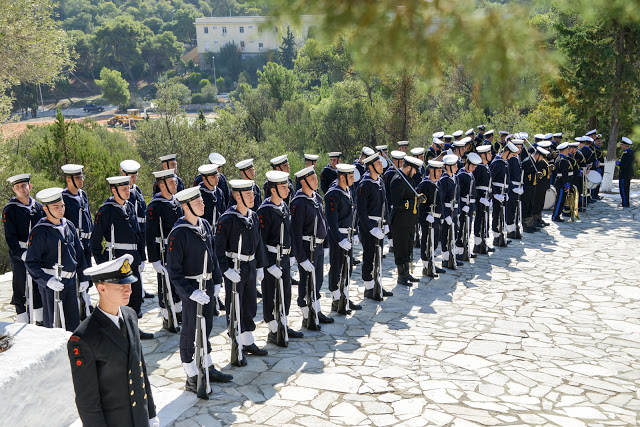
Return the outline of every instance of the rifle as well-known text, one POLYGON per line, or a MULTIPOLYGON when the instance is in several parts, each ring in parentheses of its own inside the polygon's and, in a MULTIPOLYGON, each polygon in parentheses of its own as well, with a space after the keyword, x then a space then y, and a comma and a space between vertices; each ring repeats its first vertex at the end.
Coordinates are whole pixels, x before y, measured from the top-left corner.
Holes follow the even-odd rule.
MULTIPOLYGON (((517 193, 516 205, 516 209, 514 221, 515 225, 515 239, 522 239, 522 204, 521 195, 517 193)), ((523 176, 525 172, 521 171, 520 180, 520 186, 517 188, 522 189, 523 187, 523 176)))
MULTIPOLYGON (((426 245, 427 253, 426 255, 427 259, 427 276, 434 278, 438 277, 436 270, 434 252, 435 252, 434 243, 434 228, 432 223, 427 222, 427 247, 426 245)), ((434 197, 431 207, 430 215, 435 218, 435 209, 438 193, 437 184, 433 183, 435 184, 434 197)))
MULTIPOLYGON (((206 323, 202 313, 203 309, 203 305, 199 303, 197 305, 196 329, 195 336, 195 360, 198 371, 197 380, 197 397, 203 399, 208 400, 211 391, 209 379, 209 371, 205 364, 205 357, 207 350, 207 340, 206 323)), ((203 271, 199 281, 199 290, 206 293, 206 280, 208 273, 207 269, 208 259, 208 250, 204 250, 203 271)))
POLYGON ((504 198, 502 202, 500 202, 499 223, 498 221, 499 232, 498 247, 507 247, 505 228, 506 199, 505 194, 505 188, 507 185, 506 181, 507 177, 506 172, 505 173, 504 182, 501 190, 501 194, 504 198))
POLYGON ((109 261, 113 260, 115 256, 115 246, 114 248, 115 242, 115 233, 114 226, 112 223, 111 228, 111 240, 109 248, 108 246, 109 257, 109 261))
MULTIPOLYGON (((167 311, 168 325, 168 330, 171 332, 179 332, 180 328, 178 325, 177 317, 171 287, 168 276, 163 272, 161 276, 163 292, 163 302, 167 311)), ((160 256, 162 265, 165 266, 165 242, 163 228, 162 217, 159 218, 160 239, 159 243, 160 249, 160 256)))
MULTIPOLYGON (((25 298, 26 303, 27 323, 35 324, 35 320, 33 304, 33 281, 31 276, 29 273, 28 269, 25 269, 26 273, 26 277, 25 298)), ((28 237, 30 235, 31 229, 31 224, 30 222, 29 227, 28 237)))
MULTIPOLYGON (((85 318, 89 316, 90 312, 89 308, 90 304, 87 303, 88 296, 87 291, 81 292, 79 291, 80 281, 78 275, 76 275, 76 291, 78 300, 79 308, 80 320, 84 320, 85 318)), ((82 221, 84 209, 84 205, 81 203, 79 211, 79 218, 78 227, 76 230, 78 238, 82 247, 82 239, 81 235, 82 227, 82 221)), ((84 256, 84 252, 80 252, 78 256, 84 256)), ((82 197, 81 192, 80 195, 82 197)))
POLYGON ((456 197, 458 189, 458 184, 452 175, 452 180, 454 180, 454 195, 451 201, 451 217, 452 221, 449 227, 449 232, 447 241, 448 255, 448 259, 442 261, 446 263, 446 267, 455 270, 457 266, 455 254, 455 231, 454 214, 456 207, 456 197))
MULTIPOLYGON (((239 295, 237 291, 237 282, 232 282, 232 295, 231 302, 232 306, 228 313, 229 313, 229 336, 231 340, 231 364, 238 366, 240 366, 243 359, 242 348, 240 341, 240 306, 239 295)), ((242 235, 239 236, 238 249, 236 258, 234 260, 234 268, 239 274, 240 270, 240 262, 239 258, 242 250, 242 235)))
MULTIPOLYGON (((277 339, 277 345, 283 347, 288 347, 288 333, 287 328, 288 322, 284 302, 284 291, 282 275, 278 280, 275 296, 274 308, 275 314, 274 316, 277 323, 277 333, 276 331, 277 339)), ((280 229, 280 239, 279 244, 277 247, 276 266, 281 269, 282 252, 284 241, 284 235, 285 227, 284 218, 283 216, 280 229)))
MULTIPOLYGON (((381 267, 384 238, 381 240, 376 239, 376 252, 374 258, 374 263, 373 274, 374 278, 373 299, 377 301, 383 301, 382 291, 382 287, 381 283, 382 279, 382 271, 381 267)), ((381 212, 377 225, 382 232, 383 228, 383 223, 385 208, 385 204, 383 200, 381 212)))
POLYGON ((467 207, 469 207, 469 212, 464 213, 464 224, 462 224, 461 239, 463 250, 461 257, 463 261, 470 261, 470 252, 471 252, 469 244, 470 242, 470 228, 472 211, 471 210, 471 201, 473 185, 473 181, 470 179, 469 187, 469 191, 467 197, 467 207))
MULTIPOLYGON (((54 311, 53 328, 61 328, 65 329, 65 323, 63 307, 59 291, 54 291, 54 311)), ((62 281, 61 242, 62 241, 58 240, 58 253, 57 262, 54 266, 55 276, 56 280, 62 281)))
MULTIPOLYGON (((213 211, 212 218, 211 226, 215 233, 215 227, 217 212, 217 208, 215 202, 216 204, 217 199, 215 199, 214 202, 214 207, 213 211)), ((215 316, 219 316, 220 309, 219 298, 216 296, 214 297, 215 301, 215 316)))
MULTIPOLYGON (((342 267, 340 277, 340 297, 338 303, 338 314, 347 315, 349 296, 349 290, 351 266, 351 257, 349 251, 344 251, 342 267)), ((347 234, 347 238, 350 243, 352 243, 353 234, 355 226, 355 220, 356 216, 354 212, 352 212, 352 222, 347 234)))
MULTIPOLYGON (((308 273, 307 292, 307 305, 309 311, 307 321, 307 328, 310 330, 320 330, 320 327, 316 307, 317 303, 316 296, 316 288, 315 265, 314 266, 314 270, 308 273)), ((316 216, 314 220, 314 230, 313 235, 310 240, 310 259, 313 264, 316 241, 318 217, 316 216)))

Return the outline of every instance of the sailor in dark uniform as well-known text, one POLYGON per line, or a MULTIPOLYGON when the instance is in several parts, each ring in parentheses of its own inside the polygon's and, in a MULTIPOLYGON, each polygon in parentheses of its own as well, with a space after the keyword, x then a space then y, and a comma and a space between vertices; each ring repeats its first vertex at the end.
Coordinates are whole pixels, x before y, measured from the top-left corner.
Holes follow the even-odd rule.
POLYGON ((500 216, 505 214, 503 208, 506 209, 506 205, 508 198, 510 180, 507 159, 509 152, 516 152, 517 148, 512 144, 508 144, 504 151, 497 153, 492 162, 490 167, 491 173, 491 184, 493 196, 492 229, 494 237, 493 242, 494 247, 498 246, 501 233, 507 231, 502 229, 506 224, 506 214, 503 218, 505 222, 500 224, 500 216))
POLYGON ((202 198, 204 202, 205 208, 202 218, 208 221, 211 226, 215 227, 219 217, 223 214, 226 209, 224 194, 220 187, 220 179, 221 175, 218 171, 219 168, 217 164, 207 164, 199 167, 198 170, 201 181, 199 185, 202 198))
MULTIPOLYGON (((332 295, 332 311, 345 315, 351 313, 351 310, 358 310, 362 309, 361 305, 353 303, 350 298, 350 288, 346 278, 341 276, 344 267, 345 253, 349 272, 347 277, 351 277, 352 264, 351 260, 353 256, 352 251, 353 238, 355 234, 354 205, 350 189, 353 184, 355 165, 337 164, 338 177, 335 185, 331 187, 324 197, 329 241, 330 257, 330 268, 328 278, 330 291, 332 295), (341 280, 345 281, 344 297, 348 299, 348 306, 344 312, 339 312, 339 301, 341 297, 340 284, 341 280), (348 239, 351 234, 352 238, 348 239)), ((357 295, 357 286, 355 290, 357 295)))
MULTIPOLYGON (((415 188, 423 179, 427 172, 424 165, 425 155, 425 149, 422 147, 416 147, 411 150, 411 156, 420 160, 424 163, 414 175, 413 173, 412 183, 415 188)), ((387 191, 388 200, 390 200, 389 189, 387 191)))
POLYGON ((454 139, 453 135, 445 134, 442 138, 443 141, 445 146, 447 149, 452 148, 453 141, 454 139))
POLYGON ((36 283, 32 283, 30 289, 33 300, 33 318, 29 318, 27 303, 25 296, 25 291, 27 284, 27 280, 31 281, 31 278, 27 278, 27 271, 25 265, 29 235, 31 230, 45 214, 40 203, 30 196, 32 186, 30 182, 30 174, 19 174, 7 179, 15 195, 9 201, 3 210, 3 222, 5 237, 9 251, 9 256, 12 272, 12 287, 13 293, 10 303, 16 307, 16 322, 21 323, 31 322, 42 325, 43 317, 42 301, 38 287, 36 283))
MULTIPOLYGON (((545 153, 549 153, 546 149, 536 146, 533 151, 526 156, 522 161, 523 181, 522 210, 524 231, 528 233, 532 233, 540 230, 533 216, 533 212, 538 182, 542 176, 542 173, 538 171, 538 163, 540 159, 545 153)), ((566 150, 568 152, 568 144, 566 150)))
MULTIPOLYGON (((585 135, 582 139, 579 148, 585 160, 585 174, 587 174, 591 171, 596 169, 597 164, 597 158, 595 152, 592 147, 593 147, 594 139, 590 136, 585 135)), ((586 195, 581 198, 582 199, 586 198, 588 200, 583 200, 583 202, 593 202, 590 189, 585 189, 586 195)), ((584 183, 586 186, 586 177, 584 183)), ((590 132, 595 133, 595 130, 590 132)))
MULTIPOLYGON (((454 136, 454 141, 458 141, 461 140, 464 134, 465 133, 461 130, 458 130, 452 133, 453 138, 454 136)), ((471 138, 471 142, 473 139, 474 138, 471 138)))
MULTIPOLYGON (((458 237, 456 241, 456 258, 460 261, 465 261, 469 259, 463 256, 471 240, 473 219, 476 206, 476 191, 473 173, 478 166, 483 162, 478 153, 469 153, 465 163, 462 168, 458 170, 457 177, 460 197, 459 226, 459 230, 458 237), (467 235, 462 234, 466 228, 467 235), (467 245, 465 249, 465 241, 467 245)), ((467 249, 468 256, 473 259, 477 256, 467 249)))
POLYGON ((420 280, 410 275, 411 254, 413 250, 415 229, 418 223, 418 206, 426 201, 425 195, 417 195, 412 184, 412 178, 424 165, 424 161, 412 156, 405 156, 402 168, 391 181, 391 204, 393 208, 390 215, 390 227, 396 246, 394 253, 395 262, 397 270, 397 283, 408 286, 420 280))
POLYGON ((487 247, 486 241, 489 223, 489 209, 491 205, 491 189, 490 185, 491 179, 491 175, 489 165, 492 159, 491 146, 481 146, 476 148, 476 153, 481 157, 482 163, 476 167, 473 173, 476 191, 476 214, 474 222, 474 247, 473 252, 476 254, 486 254, 493 251, 493 248, 487 247))
MULTIPOLYGON (((306 154, 305 152, 304 157, 305 168, 306 168, 312 165, 315 169, 319 155, 313 154, 306 154)), ((302 186, 301 182, 296 179, 295 184, 295 192, 297 193, 302 187, 302 186)))
POLYGON ((619 187, 621 199, 620 207, 630 207, 630 182, 633 177, 634 173, 635 154, 631 147, 632 147, 633 141, 626 137, 622 137, 621 143, 622 154, 620 160, 615 162, 619 169, 619 187))
MULTIPOLYGON (((171 154, 159 157, 160 161, 164 170, 172 169, 176 175, 177 185, 177 191, 182 191, 185 187, 183 180, 178 176, 178 167, 176 157, 177 159, 177 154, 171 154)), ((153 187, 153 193, 155 194, 159 192, 158 183, 156 182, 153 187)))
POLYGON ((499 151, 500 153, 500 147, 499 143, 495 142, 494 141, 494 129, 485 132, 484 137, 483 146, 484 144, 491 145, 492 147, 492 151, 495 157, 499 151))
POLYGON ((503 149, 507 142, 509 142, 508 137, 510 135, 509 132, 505 131, 499 131, 500 139, 499 141, 496 141, 494 148, 495 150, 497 147, 497 150, 503 149))
POLYGON ((522 188, 522 168, 519 156, 523 141, 519 139, 510 141, 511 145, 507 144, 504 149, 507 153, 506 158, 509 176, 508 191, 509 196, 506 202, 506 225, 507 237, 512 238, 519 238, 516 229, 516 212, 519 199, 525 191, 522 188), (512 151, 511 148, 516 148, 516 151, 512 151))
MULTIPOLYGON (((254 166, 253 159, 250 158, 239 162, 235 165, 240 172, 241 176, 243 180, 249 180, 253 181, 255 177, 256 173, 254 166)), ((253 188, 254 198, 254 202, 253 206, 257 209, 261 205, 262 201, 262 197, 261 190, 258 185, 257 186, 254 181, 253 188)), ((229 206, 234 206, 237 202, 232 196, 229 206)))
MULTIPOLYGON (((374 265, 375 255, 378 245, 383 245, 384 235, 389 231, 388 225, 380 228, 380 223, 388 223, 388 212, 385 188, 381 178, 383 171, 380 155, 376 153, 363 161, 368 170, 361 179, 357 191, 356 208, 363 249, 362 277, 365 289, 364 296, 368 298, 380 298, 373 294, 374 282, 374 265)), ((383 296, 392 296, 392 293, 382 289, 383 296)))
MULTIPOLYGON (((138 278, 140 274, 140 266, 146 259, 142 237, 134 208, 130 201, 130 179, 127 175, 107 178, 112 194, 98 210, 95 220, 94 227, 91 238, 91 250, 96 262, 100 263, 128 254, 134 256, 131 265, 134 275, 138 278), (103 251, 103 240, 106 240, 106 249, 103 251)), ((143 294, 142 283, 138 280, 131 285, 132 292, 128 305, 135 310, 140 319, 143 294)), ((153 338, 153 334, 140 331, 140 338, 149 339, 153 338)))
POLYGON ((397 146, 398 144, 398 151, 404 152, 406 155, 408 152, 409 141, 398 141, 397 146))
MULTIPOLYGON (((390 189, 390 184, 398 169, 402 166, 403 160, 406 155, 403 151, 391 151, 391 159, 395 167, 389 167, 382 177, 384 183, 386 196, 386 200, 389 201, 391 200, 390 189)), ((389 252, 393 252, 393 239, 391 233, 387 233, 387 236, 389 244, 389 252)), ((393 206, 389 206, 389 210, 391 210, 393 206)), ((417 149, 411 149, 412 152, 417 149)), ((424 149, 422 149, 422 153, 424 153, 424 149)))
MULTIPOLYGON (((279 284, 279 279, 282 278, 283 293, 282 300, 287 318, 289 314, 291 299, 291 265, 295 259, 291 253, 292 247, 290 210, 287 201, 291 183, 288 172, 282 171, 268 171, 266 174, 265 199, 257 211, 260 227, 260 232, 267 259, 267 265, 261 285, 263 306, 263 318, 269 329, 268 341, 278 345, 277 334, 278 326, 275 315, 276 308, 275 304, 276 288, 279 284), (281 247, 281 258, 279 267, 277 266, 278 248, 281 247)), ((287 328, 288 338, 303 338, 302 332, 292 330, 288 325, 283 325, 287 328)))
MULTIPOLYGON (((420 253, 423 264, 423 277, 428 274, 429 259, 427 257, 429 249, 433 251, 431 255, 435 256, 435 250, 440 240, 440 231, 441 225, 440 220, 442 212, 442 203, 438 186, 438 182, 442 174, 444 162, 435 160, 428 160, 428 173, 416 189, 417 192, 425 196, 425 203, 419 204, 418 209, 419 222, 421 229, 420 253), (427 249, 427 241, 430 236, 431 238, 432 247, 427 249)), ((434 262, 435 273, 444 273, 446 270, 439 268, 434 262)))
MULTIPOLYGON (((290 174, 290 167, 287 154, 275 157, 270 160, 270 163, 274 171, 281 171, 290 174)), ((294 187, 293 182, 289 176, 287 180, 289 191, 288 196, 284 200, 288 207, 294 194, 294 187)), ((269 179, 266 179, 263 188, 264 193, 265 197, 269 197, 270 191, 268 191, 269 179)))
POLYGON ((327 154, 329 158, 329 163, 323 168, 320 174, 320 188, 322 189, 322 193, 325 194, 337 178, 338 173, 336 166, 340 162, 342 154, 341 152, 331 152, 327 154))
MULTIPOLYGON (((458 156, 454 154, 448 154, 443 157, 444 166, 444 170, 439 181, 439 186, 443 208, 442 213, 442 228, 440 233, 443 267, 450 266, 448 262, 450 255, 450 251, 455 251, 455 247, 450 245, 451 240, 455 246, 455 239, 457 225, 458 211, 457 203, 459 195, 457 179, 456 175, 458 163, 458 156)), ((459 261, 455 265, 463 265, 459 261)))
POLYGON ((74 225, 64 217, 65 204, 62 198, 62 188, 48 188, 37 193, 36 197, 42 204, 47 217, 42 219, 32 228, 29 238, 25 264, 29 273, 39 288, 43 306, 43 320, 44 326, 50 328, 54 327, 54 307, 58 302, 55 298, 55 293, 59 292, 59 300, 63 306, 60 311, 63 327, 72 332, 80 323, 79 311, 76 287, 76 274, 79 280, 81 289, 87 289, 89 285, 88 279, 83 272, 87 265, 82 246, 74 225))
POLYGON ((552 136, 552 141, 551 150, 553 150, 557 151, 557 146, 561 144, 562 143, 562 139, 563 133, 561 132, 557 133, 553 133, 552 136))
MULTIPOLYGON (((177 192, 177 178, 172 169, 153 172, 159 192, 154 195, 147 208, 146 215, 146 244, 148 255, 148 260, 152 265, 157 274, 158 294, 158 299, 163 319, 163 327, 172 332, 178 332, 169 326, 168 318, 174 314, 169 312, 165 305, 164 284, 165 276, 168 275, 166 265, 163 265, 162 259, 167 257, 168 239, 169 234, 177 220, 184 215, 179 202, 174 196, 177 192), (164 254, 160 253, 164 249, 164 254)), ((180 298, 173 283, 169 282, 176 315, 178 322, 181 318, 182 306, 180 298)))
POLYGON ((453 142, 451 148, 454 154, 458 156, 458 170, 462 169, 466 163, 466 153, 467 143, 471 140, 466 137, 458 141, 453 142))
MULTIPOLYGON (((564 222, 562 215, 566 202, 567 196, 571 188, 571 181, 573 169, 572 163, 568 158, 569 145, 566 141, 565 143, 558 144, 556 148, 559 153, 555 160, 554 177, 554 186, 556 190, 556 203, 553 209, 552 220, 556 222, 564 222)), ((525 170, 525 176, 528 171, 525 170)))
POLYGON ((84 273, 92 279, 100 296, 98 306, 87 319, 82 322, 69 339, 67 346, 78 412, 84 426, 143 427, 159 427, 160 421, 157 416, 139 335, 136 312, 127 306, 131 292, 131 283, 138 281, 132 270, 133 256, 124 255, 119 258, 88 268, 84 273))
MULTIPOLYGON (((217 172, 218 182, 217 186, 223 196, 223 205, 225 210, 228 205, 230 200, 230 191, 228 186, 227 179, 223 173, 223 168, 226 163, 226 159, 222 155, 218 153, 211 153, 209 156, 209 160, 210 164, 217 166, 217 172)), ((203 180, 201 172, 194 178, 193 186, 197 186, 201 184, 203 180)), ((220 214, 223 212, 222 210, 220 214)), ((205 204, 206 206, 206 199, 205 204)))
MULTIPOLYGON (((544 202, 547 190, 550 188, 551 178, 551 168, 546 158, 549 154, 543 154, 539 150, 538 160, 536 163, 536 168, 541 175, 536 184, 536 191, 534 197, 533 208, 532 215, 534 219, 533 225, 537 227, 544 227, 550 224, 542 219, 542 211, 544 207, 544 202)), ((550 137, 551 133, 547 135, 544 135, 545 139, 538 142, 536 147, 544 148, 548 153, 551 145, 550 137)), ((578 143, 575 144, 577 147, 578 143)))
POLYGON ((185 389, 197 394, 198 367, 195 360, 195 340, 198 304, 202 304, 202 315, 205 321, 206 346, 203 366, 209 370, 209 380, 215 382, 230 382, 233 377, 217 370, 213 364, 209 339, 212 328, 215 311, 214 299, 220 291, 222 283, 222 274, 215 255, 213 230, 209 222, 200 218, 204 212, 204 206, 199 187, 192 187, 176 194, 175 199, 180 205, 180 211, 185 215, 177 220, 168 234, 168 245, 166 267, 171 282, 174 286, 182 303, 182 327, 180 333, 180 358, 187 377, 185 389), (207 256, 207 271, 204 272, 203 263, 206 252, 207 256), (204 291, 199 289, 200 280, 205 280, 204 291))
MULTIPOLYGON (((309 308, 306 299, 309 276, 315 274, 316 304, 313 308, 318 315, 318 323, 334 323, 333 319, 326 316, 321 312, 320 301, 320 292, 323 282, 323 272, 324 258, 329 256, 326 220, 323 210, 322 201, 317 192, 318 184, 318 179, 313 166, 309 166, 295 173, 296 178, 302 187, 293 198, 291 204, 292 235, 294 252, 299 268, 300 276, 297 302, 303 316, 303 326, 308 327, 309 308), (313 258, 311 260, 311 241, 315 237, 315 244, 313 258)), ((311 329, 320 330, 320 324, 314 324, 311 329)))
MULTIPOLYGON (((224 275, 226 316, 228 325, 229 319, 229 313, 232 309, 231 300, 233 296, 233 283, 236 283, 240 307, 240 337, 243 347, 243 354, 251 354, 259 356, 264 356, 268 354, 267 350, 258 348, 254 341, 253 332, 256 327, 254 320, 257 313, 257 297, 256 280, 261 281, 264 275, 263 268, 268 266, 264 246, 261 240, 259 218, 253 210, 254 206, 256 185, 253 180, 229 180, 234 203, 220 218, 216 226, 215 246, 216 254, 220 268, 224 275), (239 266, 239 271, 233 267, 237 259, 239 266), (242 246, 238 253, 240 238, 242 236, 242 246)), ((241 366, 245 366, 247 362, 245 357, 238 361, 241 366)))
POLYGON ((486 125, 482 124, 477 126, 478 131, 474 139, 474 143, 476 147, 482 145, 486 139, 484 135, 485 135, 486 125))
POLYGON ((444 143, 441 139, 434 137, 432 143, 426 151, 424 159, 428 162, 428 160, 436 159, 443 154, 444 143))
POLYGON ((366 168, 363 162, 368 157, 374 154, 374 150, 369 147, 364 146, 362 150, 360 157, 353 163, 357 170, 361 178, 365 173, 366 171, 366 168))

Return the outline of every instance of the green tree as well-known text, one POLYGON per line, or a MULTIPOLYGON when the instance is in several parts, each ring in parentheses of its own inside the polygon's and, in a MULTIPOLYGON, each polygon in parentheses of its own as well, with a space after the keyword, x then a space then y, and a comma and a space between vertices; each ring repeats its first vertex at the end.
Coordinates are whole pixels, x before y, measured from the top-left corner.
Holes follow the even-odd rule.
POLYGON ((102 97, 108 102, 117 105, 122 108, 127 106, 130 97, 130 93, 128 89, 128 82, 122 77, 120 72, 116 70, 111 70, 105 67, 100 71, 100 80, 95 81, 96 85, 99 86, 102 91, 102 97))
POLYGON ((121 66, 126 71, 130 82, 135 82, 135 77, 132 71, 132 66, 142 58, 141 44, 144 36, 143 28, 139 22, 133 20, 129 17, 120 17, 114 20, 107 21, 100 26, 95 32, 95 43, 98 56, 103 62, 117 66, 121 66))
POLYGON ((153 76, 157 73, 166 70, 171 67, 180 60, 182 49, 182 43, 178 42, 174 34, 169 31, 147 37, 141 42, 140 47, 141 53, 145 61, 149 68, 149 75, 153 76))
POLYGON ((287 26, 287 30, 285 35, 283 35, 282 41, 278 49, 276 57, 278 63, 288 69, 293 69, 294 65, 294 61, 296 57, 296 44, 295 37, 292 31, 290 26, 287 26))
POLYGON ((224 77, 228 85, 228 89, 230 89, 232 84, 237 81, 239 74, 243 71, 243 67, 240 50, 235 43, 228 43, 222 47, 216 57, 216 64, 217 70, 220 76, 224 77))
POLYGON ((270 62, 264 67, 263 71, 257 71, 259 83, 259 88, 262 87, 266 89, 271 97, 277 102, 277 107, 281 106, 284 101, 292 100, 297 92, 298 84, 299 84, 294 71, 276 63, 270 62))

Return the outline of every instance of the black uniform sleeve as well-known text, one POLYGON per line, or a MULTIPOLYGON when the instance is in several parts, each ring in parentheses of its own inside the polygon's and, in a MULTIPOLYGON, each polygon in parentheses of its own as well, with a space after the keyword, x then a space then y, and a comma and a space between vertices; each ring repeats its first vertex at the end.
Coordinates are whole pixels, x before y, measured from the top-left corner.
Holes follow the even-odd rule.
MULTIPOLYGON (((76 398, 75 399, 79 415, 84 425, 89 426, 108 427, 101 404, 100 392, 96 362, 95 357, 90 346, 84 343, 83 339, 73 335, 67 345, 68 353, 76 398)), ((147 389, 150 394, 151 390, 148 384, 147 389)))
POLYGON ((26 249, 21 248, 19 244, 19 239, 17 233, 17 226, 15 214, 15 209, 11 209, 11 206, 6 206, 3 212, 3 223, 6 241, 9 248, 9 251, 12 256, 20 257, 26 249))
POLYGON ((215 237, 214 241, 215 243, 215 252, 217 259, 218 263, 222 273, 226 271, 231 267, 228 262, 228 259, 226 255, 226 246, 229 235, 231 224, 224 224, 224 220, 222 217, 217 224, 215 237))
POLYGON ((83 249, 82 245, 75 228, 73 224, 69 220, 69 226, 72 232, 77 259, 76 273, 80 282, 89 281, 89 277, 85 276, 84 270, 88 268, 86 257, 84 256, 83 249))
POLYGON ((340 242, 344 238, 339 231, 338 218, 338 202, 337 197, 339 197, 336 191, 331 191, 325 195, 325 202, 326 216, 328 229, 328 233, 334 242, 340 242))
POLYGON ((257 239, 255 250, 255 254, 257 263, 257 268, 261 268, 268 267, 269 265, 266 252, 266 249, 264 245, 260 231, 260 224, 258 216, 254 211, 253 216, 253 221, 255 225, 253 229, 253 234, 255 239, 257 239))
POLYGON ((295 257, 299 264, 308 259, 305 251, 304 250, 302 237, 303 235, 304 220, 306 215, 307 202, 303 203, 297 203, 292 206, 291 216, 292 226, 292 245, 294 248, 295 257))
POLYGON ((105 208, 103 207, 98 210, 95 221, 94 228, 92 232, 90 245, 92 254, 98 264, 109 260, 106 251, 103 252, 102 240, 106 235, 108 241, 110 238, 110 226, 111 222, 110 217, 110 209, 105 208))
POLYGON ((166 266, 171 282, 177 287, 184 289, 185 294, 190 295, 197 289, 190 280, 186 279, 183 266, 184 262, 185 253, 188 249, 185 243, 185 233, 172 233, 169 237, 169 249, 166 262, 166 266))
POLYGON ((159 235, 159 218, 161 215, 161 210, 157 203, 152 203, 147 207, 146 214, 146 230, 145 237, 149 262, 154 262, 160 260, 160 251, 159 246, 156 242, 156 239, 159 235))

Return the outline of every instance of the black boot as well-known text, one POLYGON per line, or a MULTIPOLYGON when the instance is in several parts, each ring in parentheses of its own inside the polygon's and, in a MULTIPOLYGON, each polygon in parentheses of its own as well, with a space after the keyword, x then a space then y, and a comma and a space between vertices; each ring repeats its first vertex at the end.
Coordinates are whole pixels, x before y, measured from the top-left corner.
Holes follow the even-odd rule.
POLYGON ((254 343, 250 345, 243 345, 243 350, 242 348, 243 353, 247 354, 251 354, 257 356, 265 356, 269 353, 268 352, 267 350, 258 348, 256 344, 254 343))
POLYGON ((304 336, 304 334, 300 331, 296 331, 290 328, 287 328, 287 333, 290 339, 291 338, 296 338, 296 339, 305 337, 304 336))
POLYGON ((412 286, 409 282, 408 280, 406 268, 404 264, 401 264, 397 265, 397 284, 400 285, 408 286, 412 286))
POLYGON ((341 312, 339 310, 339 302, 338 300, 334 300, 332 301, 331 310, 332 312, 336 312, 341 315, 344 315, 351 314, 351 310, 347 308, 341 312))
POLYGON ((383 301, 383 300, 382 296, 375 296, 374 298, 373 289, 365 289, 364 293, 364 297, 376 301, 383 301))
POLYGON ((381 288, 382 290, 382 296, 384 297, 388 297, 393 296, 393 292, 389 291, 387 291, 383 288, 381 288))
POLYGON ((435 268, 434 267, 434 271, 433 275, 430 275, 427 268, 425 267, 423 267, 422 272, 423 277, 427 277, 438 278, 438 274, 435 272, 435 268))
POLYGON ((407 279, 411 282, 417 283, 421 280, 414 277, 410 274, 410 264, 406 262, 405 267, 407 279))
POLYGON ((233 378, 233 376, 228 374, 223 373, 218 370, 217 370, 213 365, 209 367, 209 378, 210 382, 226 383, 231 381, 233 378))
POLYGON ((334 319, 329 317, 328 317, 321 312, 318 312, 318 319, 321 324, 329 324, 334 323, 334 319))
POLYGON ((363 307, 359 304, 355 303, 350 300, 349 301, 349 309, 352 310, 361 310, 362 308, 363 307))
POLYGON ((193 393, 197 393, 197 375, 196 375, 192 377, 187 377, 185 386, 185 390, 193 393))

